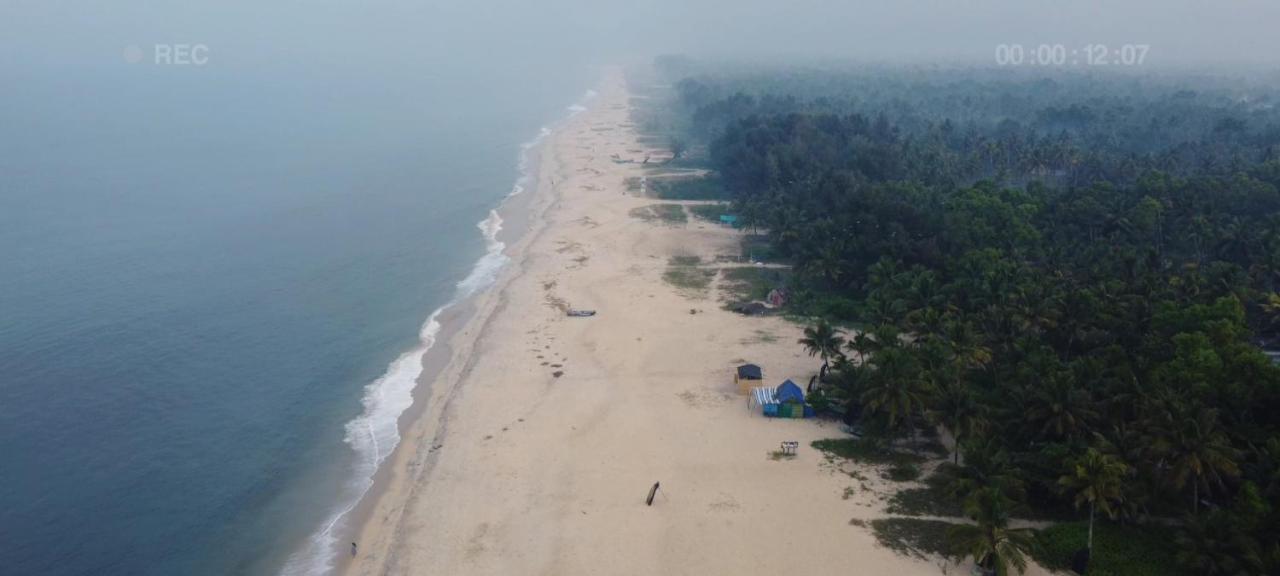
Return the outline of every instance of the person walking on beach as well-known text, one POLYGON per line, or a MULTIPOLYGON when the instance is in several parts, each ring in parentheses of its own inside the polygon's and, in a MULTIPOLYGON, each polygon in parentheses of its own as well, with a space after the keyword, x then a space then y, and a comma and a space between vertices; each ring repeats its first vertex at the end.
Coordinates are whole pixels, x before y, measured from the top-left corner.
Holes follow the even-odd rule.
POLYGON ((353 541, 351 544, 351 557, 355 557, 357 553, 357 544, 353 541))

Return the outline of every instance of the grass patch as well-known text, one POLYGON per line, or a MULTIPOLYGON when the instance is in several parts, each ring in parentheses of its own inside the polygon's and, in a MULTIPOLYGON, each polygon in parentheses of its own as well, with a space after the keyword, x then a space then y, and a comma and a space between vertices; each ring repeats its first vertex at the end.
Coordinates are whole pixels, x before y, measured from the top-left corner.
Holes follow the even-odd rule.
POLYGON ((917 466, 925 461, 925 457, 915 454, 898 452, 886 447, 882 444, 871 439, 846 438, 817 440, 811 443, 812 447, 826 454, 828 458, 842 458, 872 464, 897 466, 912 465, 917 466))
POLYGON ((741 244, 741 256, 744 260, 755 262, 778 263, 786 261, 773 245, 768 240, 767 236, 760 234, 751 234, 743 237, 741 244))
POLYGON ((779 339, 774 333, 758 329, 753 331, 752 335, 743 338, 739 340, 740 343, 745 345, 754 344, 761 344, 776 343, 779 339))
MULTIPOLYGON (((1191 576, 1178 566, 1174 558, 1176 551, 1172 530, 1162 526, 1124 526, 1099 521, 1095 524, 1093 554, 1088 571, 1089 576, 1191 576)), ((1086 547, 1088 526, 1084 521, 1053 525, 1037 533, 1038 546, 1032 556, 1044 567, 1056 570, 1068 570, 1075 552, 1086 547)))
POLYGON ((689 206, 689 211, 693 214, 695 218, 718 224, 721 215, 729 213, 729 204, 699 204, 689 206))
POLYGON ((766 298, 770 290, 786 285, 790 277, 790 271, 785 269, 748 267, 734 267, 724 269, 722 287, 727 297, 735 301, 745 301, 762 300, 766 298))
MULTIPOLYGON (((705 177, 657 177, 648 179, 648 191, 650 195, 656 198, 668 200, 729 200, 729 195, 717 177, 709 176, 705 177)), ((669 163, 664 166, 671 169, 675 164, 669 163)))
POLYGON ((659 222, 669 225, 680 225, 687 224, 688 218, 683 207, 676 204, 654 204, 633 209, 628 213, 631 216, 647 222, 659 222))
MULTIPOLYGON (((935 472, 923 480, 924 487, 899 490, 889 500, 886 511, 891 514, 910 516, 937 516, 960 517, 964 515, 963 508, 959 500, 951 496, 948 489, 949 474, 935 472)), ((943 470, 952 464, 943 464, 939 470, 943 470)))
POLYGON ((669 258, 668 263, 673 266, 698 266, 701 262, 701 257, 694 255, 677 255, 669 258))
POLYGON ((641 177, 628 177, 624 179, 624 185, 626 190, 630 192, 639 192, 641 189, 641 177))
POLYGON ((664 281, 678 288, 697 293, 705 292, 716 275, 716 270, 699 268, 690 266, 671 266, 663 274, 664 281))
POLYGON ((910 463, 895 463, 888 468, 882 473, 882 477, 889 480, 899 482, 913 481, 918 479, 921 475, 921 471, 918 465, 910 463))
POLYGON ((946 532, 953 524, 941 521, 909 518, 883 518, 870 521, 877 542, 900 554, 926 559, 929 555, 942 556, 947 552, 946 532))

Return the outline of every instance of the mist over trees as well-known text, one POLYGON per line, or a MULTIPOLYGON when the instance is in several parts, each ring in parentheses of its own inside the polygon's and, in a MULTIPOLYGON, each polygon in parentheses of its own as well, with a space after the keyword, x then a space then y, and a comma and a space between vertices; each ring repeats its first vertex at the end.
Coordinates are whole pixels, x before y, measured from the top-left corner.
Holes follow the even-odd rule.
POLYGON ((1280 566, 1280 370, 1261 349, 1280 335, 1280 89, 1266 82, 1227 78, 1085 72, 1036 75, 1020 71, 963 69, 745 67, 727 71, 676 58, 657 63, 674 90, 669 128, 689 141, 689 153, 715 169, 745 225, 763 230, 775 250, 795 267, 791 289, 794 310, 818 318, 823 342, 843 342, 843 353, 822 356, 832 366, 819 397, 848 420, 888 439, 910 437, 926 423, 942 427, 957 439, 951 475, 986 477, 959 494, 982 528, 956 537, 998 564, 997 533, 1011 546, 1023 537, 1006 531, 1007 509, 1080 507, 1094 518, 1176 525, 1179 565, 1189 574, 1275 574, 1280 566), (846 326, 832 334, 826 320, 846 326))

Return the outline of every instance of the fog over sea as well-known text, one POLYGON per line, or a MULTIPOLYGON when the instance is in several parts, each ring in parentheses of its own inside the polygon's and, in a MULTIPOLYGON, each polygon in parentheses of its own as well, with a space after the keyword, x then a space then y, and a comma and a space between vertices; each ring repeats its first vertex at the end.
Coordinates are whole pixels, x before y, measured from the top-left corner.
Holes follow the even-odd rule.
POLYGON ((264 20, 249 20, 253 6, 234 6, 247 20, 211 23, 198 8, 168 7, 164 26, 150 19, 142 3, 126 2, 107 8, 8 7, 6 51, 0 57, 0 453, 0 565, 5 573, 61 575, 278 574, 323 571, 296 553, 362 492, 373 465, 395 445, 395 418, 406 405, 419 350, 430 342, 432 313, 456 297, 485 287, 496 264, 494 210, 521 179, 521 148, 570 111, 596 77, 582 59, 546 64, 553 54, 513 56, 462 44, 450 55, 439 38, 413 37, 404 24, 385 37, 357 32, 351 20, 396 16, 368 16, 352 7, 322 6, 316 19, 293 22, 278 8, 264 20), (156 61, 157 43, 176 58, 156 61))

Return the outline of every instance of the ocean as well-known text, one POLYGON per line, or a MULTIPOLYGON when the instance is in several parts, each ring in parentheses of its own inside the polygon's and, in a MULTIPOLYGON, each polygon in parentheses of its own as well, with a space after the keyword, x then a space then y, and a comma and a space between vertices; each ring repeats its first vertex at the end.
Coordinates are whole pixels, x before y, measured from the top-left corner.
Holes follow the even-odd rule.
POLYGON ((53 575, 320 574, 326 563, 307 555, 308 546, 362 493, 375 466, 396 442, 395 417, 407 407, 420 352, 434 337, 433 313, 456 298, 486 287, 502 263, 494 211, 525 176, 521 153, 576 102, 595 78, 580 62, 539 70, 503 61, 479 68, 387 50, 360 49, 350 61, 323 51, 319 59, 301 48, 330 29, 259 52, 265 44, 208 33, 203 65, 154 61, 154 34, 122 35, 40 51, 34 35, 14 40, 0 63, 0 374, 0 573, 53 575))

